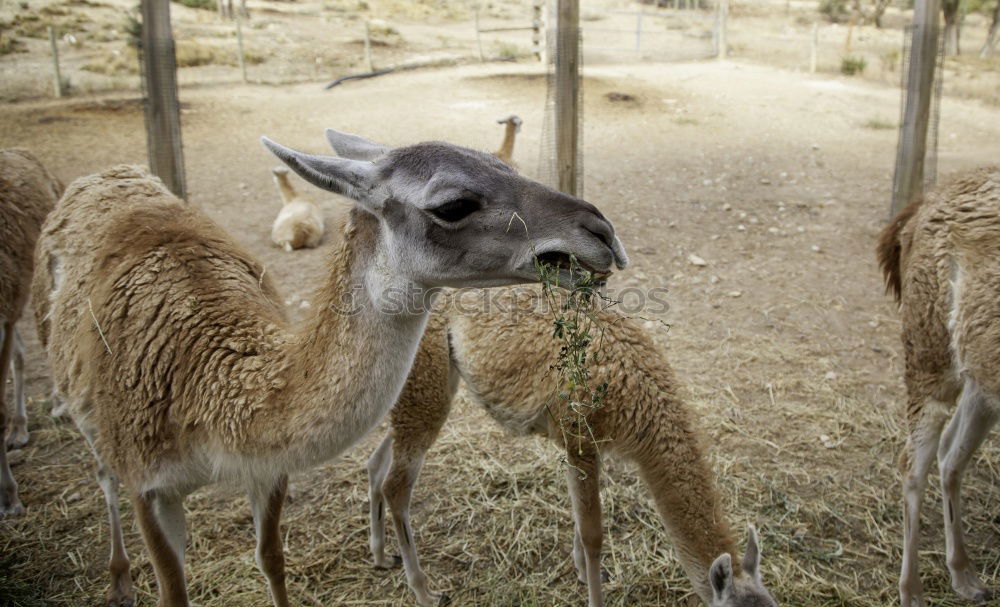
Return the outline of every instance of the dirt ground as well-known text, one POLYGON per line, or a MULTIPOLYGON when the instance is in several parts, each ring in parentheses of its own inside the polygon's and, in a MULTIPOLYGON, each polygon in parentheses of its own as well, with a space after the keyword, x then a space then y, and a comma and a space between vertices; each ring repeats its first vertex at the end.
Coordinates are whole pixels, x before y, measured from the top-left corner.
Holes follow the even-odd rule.
MULTIPOLYGON (((896 596, 901 520, 896 456, 902 443, 899 323, 875 267, 872 247, 887 214, 897 132, 869 124, 872 117, 898 115, 898 90, 887 85, 828 75, 814 76, 745 61, 672 64, 633 63, 591 67, 585 72, 585 195, 613 220, 634 264, 615 279, 617 286, 668 286, 670 309, 646 322, 683 379, 688 402, 699 413, 733 523, 756 522, 762 534, 765 578, 782 605, 892 605, 896 596), (609 92, 632 94, 634 101, 610 101, 609 92), (688 262, 691 253, 707 260, 704 268, 688 262)), ((438 138, 486 150, 497 148, 502 131, 494 120, 515 112, 525 120, 514 158, 529 176, 537 171, 546 80, 536 64, 479 64, 403 73, 320 91, 320 81, 280 86, 234 84, 182 88, 185 156, 190 197, 264 262, 298 316, 321 276, 330 238, 318 249, 287 254, 271 246, 267 234, 279 204, 268 169, 276 163, 257 142, 261 133, 303 150, 323 151, 322 128, 331 126, 393 145, 438 138)), ((433 588, 446 591, 457 605, 581 605, 586 601, 570 560, 572 524, 558 451, 540 440, 509 437, 463 397, 425 466, 412 508, 416 537, 433 588)), ((15 457, 26 517, 0 522, 0 605, 98 604, 106 586, 107 526, 104 507, 83 442, 68 420, 50 416, 46 370, 30 321, 19 324, 28 344, 31 443, 15 457)), ((368 554, 365 460, 381 434, 377 430, 338 461, 294 477, 284 525, 292 602, 313 605, 413 605, 402 572, 373 571, 368 554)), ((64 182, 121 162, 144 163, 146 152, 141 107, 130 93, 0 105, 0 147, 31 147, 64 182)), ((604 487, 608 605, 677 605, 691 594, 642 485, 627 465, 611 461, 604 487)), ((188 575, 193 602, 207 607, 267 604, 266 584, 253 563, 252 525, 245 498, 228 488, 208 488, 189 499, 188 575)), ((984 101, 947 97, 942 105, 940 167, 942 175, 1000 159, 1000 109, 984 101)), ((999 447, 995 441, 980 452, 963 485, 970 549, 988 584, 1000 588, 999 447)), ((923 574, 931 605, 964 605, 949 589, 937 491, 932 490, 926 506, 923 574)), ((126 535, 141 604, 155 604, 155 580, 127 505, 123 501, 126 535)), ((300 182, 332 216, 347 203, 316 193, 300 182)))

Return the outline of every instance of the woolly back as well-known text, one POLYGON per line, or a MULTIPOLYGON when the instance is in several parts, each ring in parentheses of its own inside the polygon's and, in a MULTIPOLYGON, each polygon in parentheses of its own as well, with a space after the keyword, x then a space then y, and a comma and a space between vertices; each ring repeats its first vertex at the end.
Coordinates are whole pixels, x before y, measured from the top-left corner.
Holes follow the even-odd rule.
POLYGON ((0 295, 0 320, 14 321, 19 318, 28 297, 34 264, 34 248, 44 219, 54 206, 63 189, 62 185, 41 163, 33 154, 23 149, 0 150, 0 295))

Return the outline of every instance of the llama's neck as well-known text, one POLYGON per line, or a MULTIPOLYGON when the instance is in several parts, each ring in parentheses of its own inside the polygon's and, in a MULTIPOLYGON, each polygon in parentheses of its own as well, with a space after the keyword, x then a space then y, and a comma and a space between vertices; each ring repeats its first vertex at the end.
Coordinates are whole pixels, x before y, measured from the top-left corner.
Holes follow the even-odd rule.
POLYGON ((297 193, 290 181, 287 173, 281 172, 274 173, 274 178, 280 192, 283 204, 288 204, 297 198, 297 193))
POLYGON ((373 427, 396 401, 408 374, 428 316, 426 311, 401 306, 394 298, 415 288, 412 283, 392 279, 378 231, 378 220, 363 211, 354 210, 344 229, 343 244, 333 252, 328 280, 315 296, 313 316, 305 323, 287 348, 284 355, 286 389, 279 396, 272 413, 257 420, 259 433, 269 439, 264 449, 273 453, 285 453, 288 470, 311 465, 337 455, 373 427))
POLYGON ((734 571, 739 569, 740 557, 709 467, 697 436, 688 419, 665 424, 652 424, 665 435, 650 438, 643 442, 644 447, 634 454, 641 475, 652 495, 658 511, 671 538, 682 566, 697 592, 707 603, 711 597, 708 575, 709 569, 715 558, 724 552, 732 554, 734 571))
POLYGON ((516 126, 511 120, 505 124, 505 134, 499 151, 497 156, 508 162, 512 159, 512 155, 514 146, 516 126))

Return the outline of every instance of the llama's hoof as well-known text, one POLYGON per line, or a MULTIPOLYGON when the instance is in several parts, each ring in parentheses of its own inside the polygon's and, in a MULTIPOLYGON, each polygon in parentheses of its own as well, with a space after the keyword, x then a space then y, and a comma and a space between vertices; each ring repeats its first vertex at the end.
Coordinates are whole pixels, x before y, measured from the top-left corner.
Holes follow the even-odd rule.
POLYGON ((6 440, 6 448, 9 450, 14 450, 22 448, 28 443, 29 437, 26 422, 13 422, 10 427, 6 440))
POLYGON ((0 519, 10 517, 22 516, 25 512, 25 510, 18 498, 14 498, 13 502, 0 505, 0 519))
POLYGON ((952 572, 953 589, 962 597, 975 602, 987 602, 993 600, 995 594, 981 582, 976 572, 971 567, 952 572))
POLYGON ((377 562, 372 566, 376 569, 383 570, 389 570, 399 568, 402 564, 402 558, 398 555, 392 555, 390 558, 383 562, 377 562))
POLYGON ((133 598, 129 598, 117 599, 109 598, 107 605, 109 607, 134 607, 135 603, 133 598))
POLYGON ((132 586, 130 575, 126 574, 118 576, 112 581, 112 587, 108 590, 106 602, 107 607, 134 607, 135 603, 135 592, 132 586))

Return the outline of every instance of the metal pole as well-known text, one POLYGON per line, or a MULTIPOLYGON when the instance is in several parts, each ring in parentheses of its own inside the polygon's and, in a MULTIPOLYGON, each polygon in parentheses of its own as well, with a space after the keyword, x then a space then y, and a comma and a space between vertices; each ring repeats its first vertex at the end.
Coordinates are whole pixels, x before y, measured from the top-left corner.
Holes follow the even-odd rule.
POLYGON ((365 61, 368 72, 375 72, 374 68, 371 49, 371 39, 370 22, 366 20, 365 24, 364 55, 365 61))
POLYGON ((534 0, 533 5, 532 40, 532 52, 539 61, 543 60, 542 47, 542 38, 541 31, 543 26, 542 13, 543 0, 534 0))
POLYGON ((142 52, 144 69, 145 103, 145 119, 150 170, 160 177, 171 191, 180 198, 186 198, 186 194, 177 90, 175 48, 170 25, 169 0, 143 0, 141 5, 142 15, 142 52))
POLYGON ((556 71, 555 129, 556 151, 556 164, 559 190, 570 195, 577 195, 577 157, 579 141, 579 37, 579 0, 558 0, 558 13, 555 73, 556 71))
POLYGON ((642 22, 642 11, 638 11, 636 14, 636 53, 641 52, 641 44, 642 22))
POLYGON ((477 4, 475 8, 475 23, 477 44, 480 61, 483 62, 484 60, 484 56, 482 46, 481 34, 480 29, 480 6, 477 4))
POLYGON ((243 38, 241 25, 242 17, 237 17, 236 22, 236 30, 238 46, 238 59, 242 77, 244 83, 248 82, 245 59, 243 38))
POLYGON ((909 63, 906 95, 897 153, 897 166, 893 186, 893 195, 890 212, 893 216, 923 193, 924 168, 931 100, 938 50, 940 0, 918 0, 915 5, 913 38, 909 63))
POLYGON ((810 53, 810 73, 816 73, 818 60, 818 30, 819 32, 818 23, 814 23, 812 27, 811 52, 810 53))
POLYGON ((717 58, 723 60, 727 58, 727 32, 728 10, 729 4, 728 0, 721 0, 719 4, 718 21, 718 41, 717 58))
POLYGON ((64 94, 64 90, 60 70, 57 43, 54 28, 50 26, 47 29, 51 52, 53 71, 53 81, 54 93, 57 98, 61 98, 64 94))

